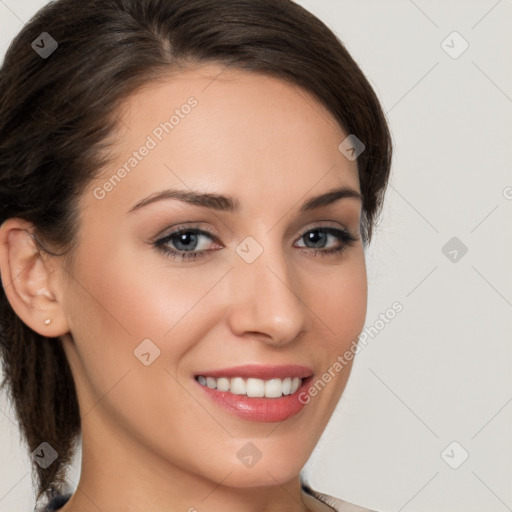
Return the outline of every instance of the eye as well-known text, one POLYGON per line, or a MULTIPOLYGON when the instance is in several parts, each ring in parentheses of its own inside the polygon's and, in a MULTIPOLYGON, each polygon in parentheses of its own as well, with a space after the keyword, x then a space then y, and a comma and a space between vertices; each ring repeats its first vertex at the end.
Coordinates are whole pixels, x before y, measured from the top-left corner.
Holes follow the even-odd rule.
POLYGON ((353 245, 358 239, 347 230, 324 226, 311 229, 302 234, 299 240, 305 239, 307 244, 312 244, 314 247, 306 246, 306 248, 313 250, 313 254, 331 255, 343 252, 344 250, 353 245), (329 240, 330 239, 338 240, 338 245, 329 249, 323 249, 329 240))
POLYGON ((207 252, 206 248, 208 243, 201 242, 201 238, 208 238, 214 240, 214 236, 207 232, 197 228, 179 228, 162 238, 156 241, 154 245, 165 254, 170 257, 190 260, 194 260, 199 257, 203 257, 207 252), (172 246, 176 247, 173 250, 172 246))

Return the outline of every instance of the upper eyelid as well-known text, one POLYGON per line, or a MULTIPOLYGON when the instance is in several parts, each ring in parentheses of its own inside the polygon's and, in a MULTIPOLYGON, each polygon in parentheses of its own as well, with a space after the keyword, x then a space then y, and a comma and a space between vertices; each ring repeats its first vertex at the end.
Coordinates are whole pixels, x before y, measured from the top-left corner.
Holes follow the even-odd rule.
POLYGON ((184 224, 179 224, 170 228, 166 228, 153 237, 155 241, 160 239, 169 237, 169 236, 178 232, 185 231, 198 231, 203 232, 213 237, 217 236, 213 232, 201 227, 197 224, 188 225, 184 224))
POLYGON ((326 228, 331 228, 336 229, 341 231, 346 230, 344 231, 350 232, 349 228, 347 226, 338 224, 334 225, 332 222, 328 221, 318 221, 320 222, 306 228, 300 232, 300 236, 302 236, 308 232, 312 230, 326 228))

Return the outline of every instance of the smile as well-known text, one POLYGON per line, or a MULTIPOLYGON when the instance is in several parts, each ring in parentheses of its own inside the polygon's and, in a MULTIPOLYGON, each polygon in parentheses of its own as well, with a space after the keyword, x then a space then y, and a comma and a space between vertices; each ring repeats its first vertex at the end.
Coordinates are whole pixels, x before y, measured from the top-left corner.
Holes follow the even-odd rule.
POLYGON ((277 422, 284 421, 297 415, 304 409, 304 402, 299 399, 300 394, 306 392, 313 378, 313 369, 302 365, 292 364, 275 366, 248 364, 240 366, 199 371, 195 374, 194 379, 201 393, 217 406, 229 413, 247 421, 256 422, 277 422))
POLYGON ((294 394, 300 386, 303 380, 299 377, 274 378, 267 380, 257 378, 227 377, 222 377, 216 378, 199 375, 196 380, 203 386, 220 391, 227 392, 237 395, 244 395, 248 397, 255 397, 277 398, 294 394))

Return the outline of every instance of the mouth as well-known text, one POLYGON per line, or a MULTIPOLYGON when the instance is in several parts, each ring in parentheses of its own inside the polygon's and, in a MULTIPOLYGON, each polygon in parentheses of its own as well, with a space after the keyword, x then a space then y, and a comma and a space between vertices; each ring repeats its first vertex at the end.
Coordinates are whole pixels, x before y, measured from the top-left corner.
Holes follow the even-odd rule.
POLYGON ((248 397, 255 397, 278 398, 295 394, 301 385, 304 379, 296 376, 283 378, 276 378, 265 380, 257 378, 230 377, 221 377, 217 378, 198 375, 196 378, 200 385, 237 395, 244 395, 248 397))
POLYGON ((264 422, 278 422, 289 418, 299 413, 307 402, 299 398, 306 392, 313 377, 313 371, 307 367, 295 365, 277 366, 265 366, 247 365, 242 367, 234 367, 221 370, 205 371, 197 374, 193 377, 205 394, 217 405, 231 413, 246 420, 264 422))

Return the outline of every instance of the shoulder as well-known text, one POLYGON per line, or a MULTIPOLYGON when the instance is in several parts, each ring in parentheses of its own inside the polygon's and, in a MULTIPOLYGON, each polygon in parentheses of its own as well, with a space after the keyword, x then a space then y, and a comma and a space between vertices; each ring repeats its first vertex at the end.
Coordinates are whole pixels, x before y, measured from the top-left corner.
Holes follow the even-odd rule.
POLYGON ((314 490, 302 483, 302 495, 305 504, 311 512, 376 512, 369 509, 362 507, 314 490))
POLYGON ((42 508, 38 508, 35 512, 54 512, 64 506, 71 497, 73 493, 66 493, 68 494, 57 495, 52 498, 47 504, 42 506, 42 508))

